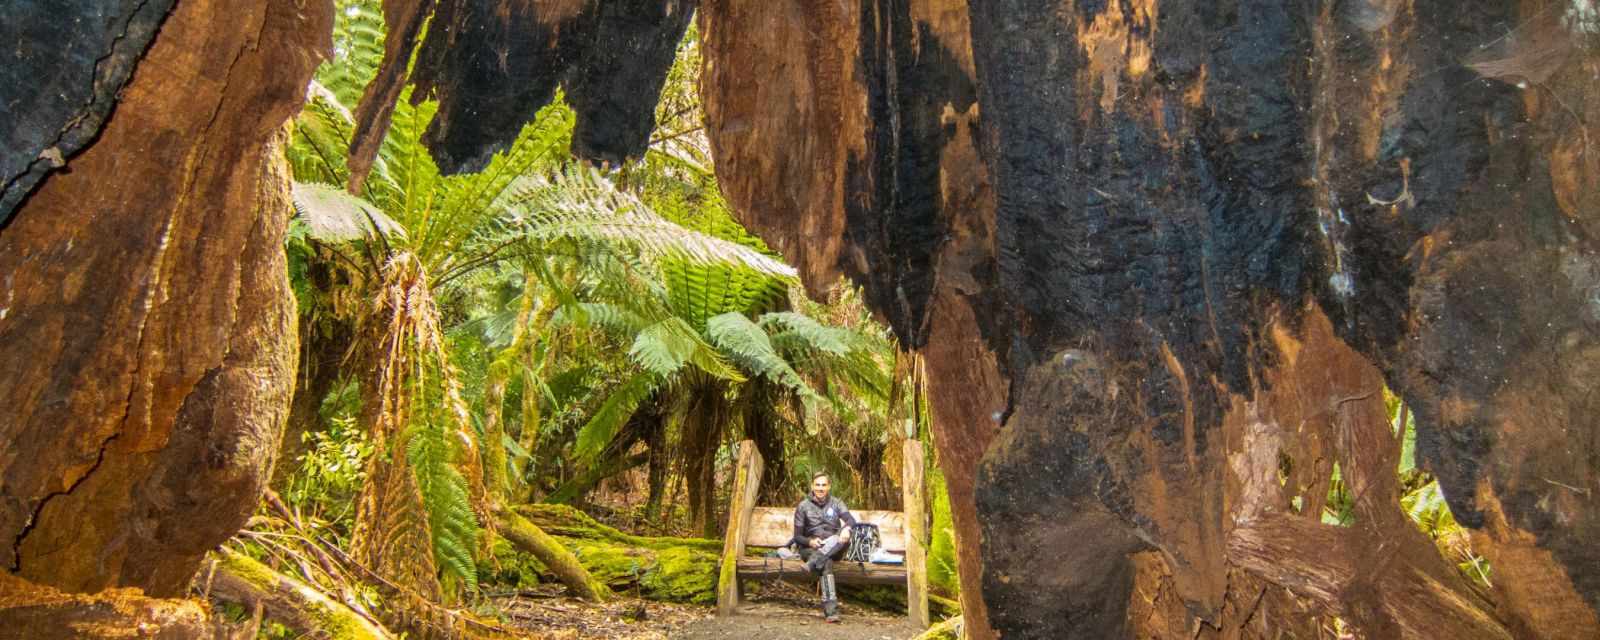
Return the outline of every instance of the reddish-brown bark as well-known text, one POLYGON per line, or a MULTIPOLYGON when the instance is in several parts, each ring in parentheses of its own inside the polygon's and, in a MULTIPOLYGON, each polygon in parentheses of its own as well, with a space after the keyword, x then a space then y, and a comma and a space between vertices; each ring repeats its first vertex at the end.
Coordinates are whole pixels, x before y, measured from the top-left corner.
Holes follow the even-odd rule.
POLYGON ((0 367, 9 373, 0 400, 8 409, 0 420, 0 541, 0 564, 25 578, 73 592, 134 585, 157 597, 183 593, 203 554, 241 527, 265 487, 293 383, 295 332, 281 241, 290 214, 288 167, 281 154, 285 123, 300 107, 311 72, 329 46, 331 2, 250 4, 186 0, 168 18, 94 145, 44 182, 0 235, 0 367))

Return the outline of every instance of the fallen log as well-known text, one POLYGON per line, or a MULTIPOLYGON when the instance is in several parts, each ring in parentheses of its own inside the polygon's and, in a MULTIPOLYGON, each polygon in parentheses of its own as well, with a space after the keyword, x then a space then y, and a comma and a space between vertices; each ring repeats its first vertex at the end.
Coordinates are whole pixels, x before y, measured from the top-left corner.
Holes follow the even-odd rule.
POLYGON ((571 551, 539 527, 514 511, 500 507, 494 516, 499 534, 519 549, 533 555, 559 579, 577 598, 597 602, 603 601, 610 596, 610 590, 601 582, 597 581, 571 551))
POLYGON ((209 596, 216 600, 243 605, 247 610, 262 609, 268 618, 281 623, 299 635, 311 637, 329 637, 335 640, 388 639, 395 637, 377 623, 300 581, 284 575, 245 555, 226 549, 222 549, 212 554, 209 596))
POLYGON ((516 512, 547 533, 559 544, 569 550, 594 579, 617 591, 631 590, 650 600, 707 604, 714 602, 721 548, 721 541, 708 539, 642 536, 628 534, 600 523, 582 512, 565 505, 532 504, 515 507, 516 512))
POLYGON ((934 625, 915 638, 915 640, 960 640, 962 634, 963 618, 959 615, 943 621, 934 625))

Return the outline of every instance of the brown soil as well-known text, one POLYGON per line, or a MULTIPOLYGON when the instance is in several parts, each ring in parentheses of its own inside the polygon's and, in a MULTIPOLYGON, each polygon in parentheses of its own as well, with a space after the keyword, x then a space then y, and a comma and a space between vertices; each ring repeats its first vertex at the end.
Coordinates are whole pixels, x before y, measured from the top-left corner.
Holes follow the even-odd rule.
POLYGON ((766 602, 743 607, 738 615, 727 618, 709 618, 693 622, 683 627, 670 637, 676 640, 775 639, 848 640, 904 640, 916 637, 921 631, 909 623, 904 616, 888 614, 845 605, 842 612, 842 621, 837 624, 826 624, 815 607, 802 607, 795 603, 779 602, 766 602))
POLYGON ((624 597, 601 606, 560 596, 558 587, 542 588, 493 599, 505 621, 551 640, 709 640, 780 639, 823 640, 907 640, 921 633, 902 616, 847 602, 843 604, 840 624, 826 624, 808 594, 784 584, 786 588, 764 589, 742 607, 738 615, 724 619, 714 616, 715 607, 656 602, 624 597))

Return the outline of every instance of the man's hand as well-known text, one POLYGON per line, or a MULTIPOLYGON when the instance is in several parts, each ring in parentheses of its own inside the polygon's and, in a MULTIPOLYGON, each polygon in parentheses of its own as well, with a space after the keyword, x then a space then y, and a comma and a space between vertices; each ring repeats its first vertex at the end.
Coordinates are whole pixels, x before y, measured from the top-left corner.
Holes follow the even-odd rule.
POLYGON ((820 540, 816 538, 811 538, 808 540, 808 544, 811 549, 815 549, 820 548, 821 544, 820 540))
POLYGON ((850 538, 850 529, 847 527, 840 530, 838 536, 841 542, 848 542, 850 538))

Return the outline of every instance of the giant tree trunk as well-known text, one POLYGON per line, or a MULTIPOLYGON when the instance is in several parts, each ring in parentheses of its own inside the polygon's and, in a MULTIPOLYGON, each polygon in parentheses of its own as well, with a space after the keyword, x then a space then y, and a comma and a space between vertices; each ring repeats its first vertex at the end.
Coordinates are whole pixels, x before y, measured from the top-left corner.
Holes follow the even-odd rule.
POLYGON ((705 2, 700 19, 706 63, 702 89, 721 183, 743 220, 792 260, 815 291, 843 272, 865 285, 871 305, 928 358, 935 422, 957 522, 969 635, 987 638, 990 624, 1010 637, 1260 635, 1336 613, 1377 637, 1417 637, 1434 622, 1462 637, 1594 636, 1600 589, 1600 513, 1587 497, 1600 490, 1596 456, 1600 268, 1593 260, 1600 162, 1585 124, 1600 114, 1592 21, 1552 0, 1461 3, 1383 0, 1213 1, 871 0, 858 4, 705 2), (1439 476, 1455 513, 1496 560, 1498 609, 1476 597, 1396 516, 1390 470, 1375 466, 1363 525, 1339 531, 1293 515, 1292 499, 1318 506, 1332 460, 1348 469, 1396 451, 1361 428, 1382 388, 1371 366, 1417 410, 1420 459, 1439 476), (1405 555, 1392 567, 1364 555, 1376 539, 1405 555), (1249 481, 1275 475, 1282 463, 1296 470, 1292 487, 1249 481), (1322 535, 1326 552, 1302 557, 1300 547, 1322 535), (1048 568, 1035 561, 1044 548, 1066 560, 1048 568))
MULTIPOLYGON (((270 471, 293 381, 296 331, 281 242, 290 211, 284 123, 300 107, 312 70, 330 44, 331 2, 248 4, 185 0, 167 17, 92 146, 43 181, 0 233, 0 367, 9 381, 0 388, 0 540, 0 565, 26 578, 72 592, 131 585, 157 597, 182 594, 205 552, 232 535, 255 507, 270 471)), ((82 50, 85 22, 53 5, 30 3, 11 11, 4 22, 61 40, 15 42, 21 62, 7 62, 5 94, 48 91, 34 81, 96 68, 97 57, 126 46, 114 30, 104 52, 52 65, 27 56, 43 51, 82 50)), ((103 20, 139 14, 125 31, 138 53, 169 3, 100 2, 103 20)), ((93 85, 109 99, 117 83, 93 85)), ((128 62, 119 52, 103 68, 128 62)), ((33 116, 33 104, 9 115, 33 116)))

